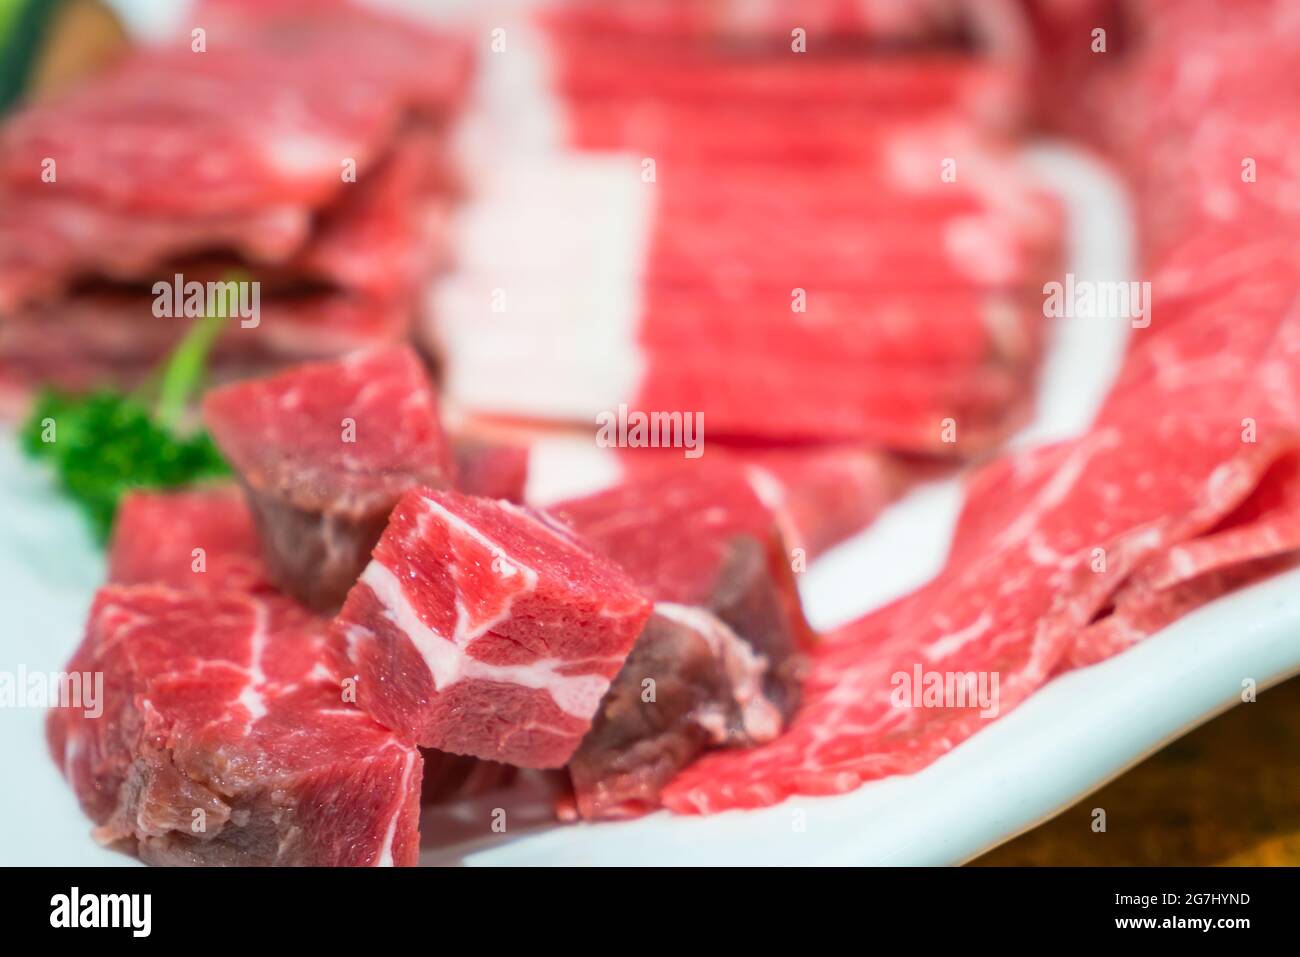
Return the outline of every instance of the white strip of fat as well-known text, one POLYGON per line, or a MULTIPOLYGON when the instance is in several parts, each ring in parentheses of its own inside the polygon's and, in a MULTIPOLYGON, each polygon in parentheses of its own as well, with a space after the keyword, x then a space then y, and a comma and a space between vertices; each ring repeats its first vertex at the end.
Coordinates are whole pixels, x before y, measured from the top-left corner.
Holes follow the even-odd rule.
POLYGON ((407 754, 403 769, 401 781, 398 791, 399 799, 387 826, 384 841, 381 852, 376 862, 376 866, 383 867, 394 867, 393 846, 395 839, 397 826, 405 806, 404 798, 410 783, 411 774, 417 760, 419 760, 418 753, 412 749, 407 754))
POLYGON ((449 357, 448 400, 471 413, 569 422, 595 429, 595 417, 634 397, 645 371, 635 335, 642 311, 641 288, 656 185, 642 178, 642 158, 631 154, 569 151, 565 104, 553 91, 550 44, 532 20, 530 3, 509 12, 495 11, 482 25, 494 27, 492 51, 482 58, 472 111, 461 127, 457 150, 470 177, 471 202, 460 208, 453 231, 459 272, 438 282, 431 292, 432 338, 449 357))
POLYGON ((260 601, 254 601, 255 616, 254 621, 254 628, 250 636, 250 662, 248 668, 248 682, 241 691, 238 700, 250 714, 250 724, 262 718, 267 712, 267 704, 264 692, 267 682, 267 677, 263 669, 263 659, 268 645, 268 613, 265 605, 260 601))
POLYGON ((610 682, 602 676, 593 674, 565 675, 558 670, 573 664, 563 659, 545 657, 523 665, 505 665, 493 664, 471 657, 465 648, 428 627, 413 608, 400 582, 387 567, 373 560, 360 577, 374 592, 390 621, 405 634, 422 656, 439 693, 461 680, 479 680, 516 685, 546 691, 560 710, 583 720, 591 719, 610 682))
POLYGON ((595 428, 595 417, 633 399, 645 370, 636 335, 642 312, 641 281, 655 185, 642 182, 639 161, 626 154, 562 154, 502 164, 483 176, 482 192, 458 220, 456 246, 460 272, 437 285, 432 300, 438 338, 449 356, 448 395, 456 404, 475 412, 576 422, 595 428))

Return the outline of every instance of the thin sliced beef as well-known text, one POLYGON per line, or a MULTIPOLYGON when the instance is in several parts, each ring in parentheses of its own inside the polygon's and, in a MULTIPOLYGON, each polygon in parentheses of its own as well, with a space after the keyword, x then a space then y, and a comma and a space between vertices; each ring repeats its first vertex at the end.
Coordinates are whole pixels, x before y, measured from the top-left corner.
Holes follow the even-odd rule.
POLYGON ((7 123, 0 135, 0 180, 13 189, 79 199, 98 208, 174 217, 243 215, 274 209, 313 209, 325 204, 342 188, 341 162, 351 157, 363 168, 380 153, 412 109, 443 111, 459 101, 467 78, 468 52, 464 43, 348 4, 331 3, 332 10, 282 9, 276 16, 222 17, 213 3, 205 26, 211 47, 200 55, 181 45, 140 49, 89 83, 58 98, 34 104, 7 123), (41 182, 42 160, 55 157, 59 174, 54 184, 41 182))
MULTIPOLYGON (((132 389, 160 364, 193 325, 191 319, 154 316, 152 293, 124 291, 112 286, 98 286, 50 303, 23 310, 0 321, 0 369, 29 386, 45 383, 72 392, 108 385, 132 389)), ((387 300, 330 292, 264 295, 256 325, 244 326, 239 318, 231 318, 214 348, 209 364, 219 381, 265 373, 287 363, 336 358, 357 350, 401 341, 412 323, 413 305, 401 298, 387 300)), ((187 271, 186 280, 197 278, 187 271)))
POLYGON ((1091 430, 1078 439, 1008 455, 975 474, 945 567, 931 583, 893 604, 828 636, 813 652, 803 705, 786 734, 772 744, 743 753, 713 753, 691 766, 667 787, 664 801, 675 810, 694 813, 771 804, 793 794, 840 794, 869 779, 918 770, 1016 705, 1065 666, 1098 660, 1231 587, 1287 562, 1295 544, 1295 522, 1286 492, 1293 484, 1300 422, 1300 314, 1294 307, 1300 283, 1293 264, 1259 262, 1250 287, 1212 290, 1203 296, 1166 299, 1165 319, 1139 332, 1115 389, 1091 430), (999 679, 991 709, 955 700, 927 704, 899 691, 916 671, 999 679))
MULTIPOLYGON (((712 462, 725 461, 740 467, 757 496, 773 515, 793 558, 802 557, 803 565, 835 545, 868 527, 911 479, 910 470, 893 458, 875 451, 851 446, 725 446, 711 443, 707 454, 712 462)), ((640 449, 619 449, 620 475, 652 480, 665 469, 675 467, 689 474, 696 462, 682 457, 678 449, 640 449)))
POLYGON ((1222 594, 1280 571, 1300 561, 1300 454, 1290 453, 1275 461, 1248 499, 1209 533, 1174 546, 1158 558, 1144 563, 1115 593, 1108 609, 1078 635, 1062 667, 1079 667, 1098 662, 1140 641, 1161 628, 1222 594))

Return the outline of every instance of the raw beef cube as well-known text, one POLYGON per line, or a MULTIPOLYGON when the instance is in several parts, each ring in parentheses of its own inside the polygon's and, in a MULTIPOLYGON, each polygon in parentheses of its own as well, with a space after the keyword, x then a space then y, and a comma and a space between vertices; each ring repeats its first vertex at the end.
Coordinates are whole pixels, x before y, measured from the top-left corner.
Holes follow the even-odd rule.
POLYGON ((578 814, 587 819, 633 817, 660 807, 659 792, 677 773, 708 747, 760 744, 774 738, 784 725, 779 710, 762 692, 766 663, 727 626, 705 610, 660 602, 603 702, 591 729, 568 765, 578 814))
POLYGON ((789 448, 759 449, 742 453, 741 458, 747 463, 751 480, 766 502, 778 514, 789 545, 804 549, 809 560, 870 525, 903 486, 903 471, 892 459, 875 451, 849 447, 820 447, 808 449, 789 448))
POLYGON ((125 495, 117 515, 109 555, 109 580, 117 585, 157 584, 180 590, 225 591, 261 591, 270 589, 269 575, 264 565, 252 516, 237 486, 219 485, 208 488, 170 492, 137 490, 125 495))
POLYGON ((346 702, 340 680, 341 649, 327 623, 284 598, 233 593, 180 592, 157 586, 109 587, 96 596, 85 639, 68 670, 103 673, 102 715, 86 709, 60 708, 51 713, 48 729, 52 753, 96 826, 97 840, 135 853, 148 863, 202 865, 414 865, 418 854, 418 809, 422 768, 419 752, 346 702))
POLYGON ((239 473, 260 528, 266 559, 277 584, 315 609, 336 610, 358 577, 400 494, 414 486, 450 486, 454 463, 440 422, 438 403, 417 357, 407 347, 370 350, 335 362, 305 365, 270 378, 231 385, 210 392, 204 404, 204 416, 219 447, 239 473))
POLYGON ((543 514, 507 503, 425 488, 409 491, 398 504, 374 554, 338 618, 358 680, 358 703, 380 722, 423 746, 528 767, 559 767, 571 756, 649 615, 651 608, 622 570, 588 551, 567 529, 543 514))
POLYGON ((771 511, 758 497, 741 468, 731 464, 705 465, 698 463, 646 469, 611 489, 557 504, 552 512, 569 523, 588 544, 623 567, 643 592, 655 601, 705 609, 715 615, 765 659, 768 666, 764 691, 787 718, 797 704, 802 663, 799 649, 812 637, 802 612, 788 552, 771 511))
POLYGON ((509 500, 517 504, 523 504, 528 472, 528 450, 524 447, 461 435, 454 438, 453 445, 457 477, 456 490, 472 495, 509 500))

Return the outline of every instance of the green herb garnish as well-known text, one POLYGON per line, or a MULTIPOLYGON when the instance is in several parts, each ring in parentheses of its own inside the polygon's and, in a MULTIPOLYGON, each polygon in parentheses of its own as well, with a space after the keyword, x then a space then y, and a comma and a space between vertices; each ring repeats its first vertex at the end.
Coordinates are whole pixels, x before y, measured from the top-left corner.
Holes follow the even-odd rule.
POLYGON ((188 403, 202 382, 207 355, 221 330, 222 318, 210 316, 198 321, 155 376, 134 394, 101 390, 79 396, 46 389, 38 397, 19 437, 28 455, 51 463, 60 487, 84 509, 100 542, 107 540, 119 502, 126 491, 136 487, 171 488, 230 473, 229 469, 205 431, 183 431, 179 425, 188 403))

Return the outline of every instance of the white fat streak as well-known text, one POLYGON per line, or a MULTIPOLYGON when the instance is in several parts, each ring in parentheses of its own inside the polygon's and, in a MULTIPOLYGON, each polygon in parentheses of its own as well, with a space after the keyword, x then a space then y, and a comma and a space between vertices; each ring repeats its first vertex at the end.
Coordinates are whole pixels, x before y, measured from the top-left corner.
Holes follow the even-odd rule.
POLYGON ((448 395, 456 404, 477 412, 557 419, 595 426, 595 416, 633 398, 644 373, 637 332, 642 316, 641 286, 655 185, 641 182, 639 161, 630 155, 610 153, 579 157, 569 153, 496 168, 482 195, 461 213, 456 246, 462 271, 435 288, 433 309, 439 338, 450 357, 448 395))
POLYGON ((268 626, 266 607, 259 601, 254 601, 255 617, 255 626, 250 638, 250 663, 248 667, 249 680, 240 693, 238 700, 250 714, 250 723, 258 720, 267 713, 267 706, 263 692, 267 679, 262 664, 268 640, 267 630, 268 626))
POLYGON ((530 2, 514 4, 514 10, 496 9, 480 17, 477 25, 487 38, 489 29, 501 28, 505 33, 507 50, 480 58, 468 114, 459 125, 453 146, 460 168, 472 172, 489 164, 497 157, 528 151, 559 149, 567 138, 567 120, 564 102, 553 93, 551 51, 545 35, 534 27, 530 2))
POLYGON ((382 851, 377 860, 376 867, 394 867, 393 848, 398 823, 405 806, 404 797, 409 786, 411 773, 417 756, 415 751, 408 751, 404 766, 400 785, 398 789, 399 800, 387 827, 382 851))
POLYGON ((927 658, 935 660, 944 658, 956 652, 966 645, 986 634, 993 623, 992 615, 985 609, 973 623, 964 628, 946 634, 929 645, 925 653, 927 658))
MULTIPOLYGON (((501 665, 488 663, 471 657, 460 644, 437 633, 425 624, 411 605, 400 582, 389 569, 376 561, 371 561, 360 579, 369 586, 385 609, 385 615, 405 634, 422 656, 439 693, 462 680, 480 680, 521 686, 546 691, 560 710, 584 720, 590 720, 609 685, 608 679, 598 675, 563 675, 558 669, 574 664, 560 659, 540 659, 525 665, 501 665)), ((354 632, 349 635, 351 641, 360 636, 354 632)))
POLYGON ((1062 465, 1037 493, 1032 502, 995 540, 994 547, 1001 549, 1017 546, 1027 541, 1042 524, 1042 517, 1064 501, 1080 478, 1093 456, 1104 449, 1117 444, 1118 436, 1113 428, 1106 428, 1079 442, 1062 465))
MULTIPOLYGON (((535 590, 538 578, 535 570, 508 556, 500 544, 435 501, 424 496, 423 502, 431 512, 440 516, 444 522, 480 544, 494 556, 493 561, 498 564, 497 573, 507 579, 518 573, 523 573, 523 593, 535 590)), ((499 614, 473 628, 469 627, 467 611, 458 588, 455 597, 457 619, 453 639, 456 645, 463 647, 485 634, 494 626, 508 618, 515 599, 513 594, 499 614)), ((421 525, 428 519, 428 512, 419 519, 421 525)))
POLYGON ((594 416, 634 397, 644 371, 636 334, 642 311, 641 285, 656 186, 642 181, 639 155, 566 150, 566 118, 563 102, 553 94, 547 41, 523 11, 507 28, 508 53, 484 57, 472 112, 457 143, 463 168, 474 171, 473 201, 459 209, 454 229, 460 272, 437 283, 431 294, 436 337, 450 358, 447 398, 469 411, 594 424, 594 416), (505 312, 494 311, 499 296, 504 296, 505 312))

